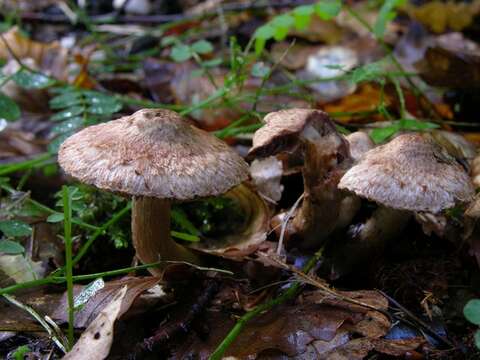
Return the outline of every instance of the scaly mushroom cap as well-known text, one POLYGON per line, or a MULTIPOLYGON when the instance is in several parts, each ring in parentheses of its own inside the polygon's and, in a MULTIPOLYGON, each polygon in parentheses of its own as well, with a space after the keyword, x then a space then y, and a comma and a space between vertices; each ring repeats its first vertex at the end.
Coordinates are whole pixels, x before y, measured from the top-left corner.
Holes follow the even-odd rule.
POLYGON ((469 202, 475 193, 469 177, 465 170, 443 149, 430 138, 417 134, 402 134, 386 144, 368 151, 359 163, 346 172, 340 181, 339 188, 348 190, 360 196, 392 208, 414 211, 422 211, 436 213, 460 203, 469 202))
POLYGON ((144 109, 122 118, 102 124, 88 127, 68 138, 61 146, 59 153, 59 163, 66 173, 85 183, 110 191, 132 195, 184 200, 221 194, 248 178, 248 164, 225 143, 210 134, 191 125, 176 113, 168 110, 144 109))
POLYGON ((249 152, 249 157, 252 158, 258 157, 263 158, 280 152, 289 150, 298 143, 298 134, 304 130, 311 122, 316 117, 324 121, 319 122, 324 127, 323 132, 336 133, 335 127, 326 113, 318 110, 294 108, 295 109, 282 110, 267 114, 264 119, 266 124, 255 132, 253 139, 253 145, 249 152))

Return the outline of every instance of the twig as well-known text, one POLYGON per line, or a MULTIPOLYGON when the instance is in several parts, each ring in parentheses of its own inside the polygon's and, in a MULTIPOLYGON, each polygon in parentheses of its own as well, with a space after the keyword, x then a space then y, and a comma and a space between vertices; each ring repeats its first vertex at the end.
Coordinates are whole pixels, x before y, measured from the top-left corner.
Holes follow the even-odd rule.
POLYGON ((300 203, 304 197, 304 193, 302 193, 302 194, 296 201, 286 215, 282 222, 279 240, 276 253, 280 255, 283 248, 284 236, 285 236, 286 228, 290 219, 293 215, 300 203))
MULTIPOLYGON (((284 303, 286 301, 295 297, 301 288, 302 282, 298 281, 294 281, 291 285, 283 294, 265 303, 260 305, 249 311, 241 317, 223 340, 209 358, 209 360, 221 360, 228 347, 232 344, 244 328, 248 322, 260 314, 271 309, 277 305, 284 303)), ((323 248, 322 248, 314 254, 314 255, 303 268, 302 271, 306 273, 312 270, 322 256, 323 252, 323 248)))
POLYGON ((183 307, 176 310, 176 314, 171 317, 173 320, 166 324, 158 327, 153 336, 145 339, 136 346, 133 356, 130 358, 139 359, 143 358, 146 353, 151 351, 158 346, 174 337, 183 333, 187 333, 190 326, 193 321, 211 300, 217 292, 219 288, 217 281, 212 280, 208 280, 206 284, 202 284, 203 286, 202 292, 199 296, 195 298, 194 303, 189 305, 187 312, 183 307))
POLYGON ((67 335, 68 339, 68 345, 67 349, 69 350, 73 347, 74 341, 74 310, 73 287, 73 275, 72 252, 72 224, 71 220, 72 216, 72 211, 71 204, 72 202, 68 187, 64 185, 63 188, 64 223, 64 232, 65 254, 65 271, 67 286, 68 314, 68 331, 67 335))
MULTIPOLYGON (((425 330, 433 337, 450 347, 455 349, 456 345, 448 339, 436 333, 429 325, 409 311, 409 310, 404 307, 393 298, 388 295, 384 292, 380 290, 376 290, 381 294, 387 298, 390 302, 398 308, 410 318, 419 326, 425 330)), ((403 319, 399 318, 400 320, 404 321, 403 319)))

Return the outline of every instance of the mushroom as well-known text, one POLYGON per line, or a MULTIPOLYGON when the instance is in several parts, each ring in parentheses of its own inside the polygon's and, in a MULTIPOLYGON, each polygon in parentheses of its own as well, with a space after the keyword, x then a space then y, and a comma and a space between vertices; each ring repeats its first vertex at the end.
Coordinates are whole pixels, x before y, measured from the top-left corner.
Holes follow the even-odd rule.
POLYGON ((338 188, 348 190, 364 198, 394 209, 422 212, 438 213, 459 204, 471 201, 474 191, 470 178, 462 166, 441 147, 427 136, 415 133, 409 133, 400 135, 388 143, 368 151, 360 162, 347 171, 340 181, 338 188))
POLYGON ((350 241, 344 246, 334 250, 333 258, 335 278, 350 270, 356 264, 370 257, 371 253, 382 249, 385 243, 399 234, 414 213, 417 220, 428 219, 430 215, 438 215, 444 210, 472 201, 474 191, 470 178, 462 166, 429 136, 416 133, 406 133, 398 136, 385 145, 379 146, 365 153, 359 162, 346 172, 337 186, 368 200, 376 202, 379 206, 365 223, 352 225, 349 232, 350 241), (345 261, 345 253, 353 253, 356 255, 345 261))
POLYGON ((340 209, 340 205, 343 195, 337 188, 338 181, 351 163, 348 144, 344 137, 337 132, 335 126, 326 113, 318 110, 304 109, 291 109, 270 113, 264 119, 266 124, 254 134, 253 145, 249 153, 248 158, 265 158, 270 156, 287 154, 294 157, 299 157, 303 160, 302 173, 304 181, 304 198, 301 206, 297 211, 291 223, 291 229, 286 231, 290 234, 299 234, 303 240, 300 246, 307 247, 313 247, 319 245, 335 228, 340 209))
MULTIPOLYGON (((70 137, 61 145, 59 153, 59 163, 66 173, 84 183, 89 184, 101 189, 133 196, 132 221, 132 236, 138 259, 144 263, 152 263, 161 260, 178 260, 199 263, 197 255, 172 240, 170 236, 170 209, 172 201, 182 201, 222 194, 248 178, 248 164, 225 143, 206 132, 191 125, 175 112, 157 109, 144 109, 116 120, 86 128, 70 137)), ((152 273, 161 274, 160 270, 152 268, 152 273)))

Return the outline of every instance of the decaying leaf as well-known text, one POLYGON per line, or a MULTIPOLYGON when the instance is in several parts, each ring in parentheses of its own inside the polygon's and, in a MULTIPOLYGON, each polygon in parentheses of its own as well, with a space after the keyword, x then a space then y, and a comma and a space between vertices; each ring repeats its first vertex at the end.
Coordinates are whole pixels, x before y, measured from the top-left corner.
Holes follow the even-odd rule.
POLYGON ((432 86, 444 86, 464 89, 478 87, 480 83, 480 51, 476 50, 463 50, 456 48, 449 48, 438 45, 427 49, 425 56, 417 65, 419 69, 422 79, 432 86))
MULTIPOLYGON (((111 302, 118 290, 126 287, 125 293, 122 299, 121 307, 118 312, 118 318, 126 313, 131 307, 137 297, 144 292, 157 284, 161 280, 157 277, 145 277, 141 278, 133 277, 128 277, 121 279, 107 282, 104 287, 97 292, 88 301, 75 315, 75 328, 85 328, 103 311, 106 305, 111 302)), ((51 317, 61 324, 68 321, 68 308, 67 299, 65 294, 60 304, 51 317)), ((84 287, 80 286, 75 287, 75 295, 78 295, 84 287)))
POLYGON ((113 297, 104 308, 91 323, 71 350, 63 359, 68 360, 85 360, 104 359, 108 356, 113 340, 113 329, 116 319, 120 316, 124 298, 127 293, 127 284, 117 291, 116 291, 113 297))
MULTIPOLYGON (((15 255, 0 254, 0 270, 7 279, 12 280, 16 283, 21 283, 34 280, 43 277, 45 270, 43 267, 41 262, 35 262, 21 254, 15 255)), ((1 277, 4 284, 9 282, 2 276, 1 277)))
POLYGON ((230 198, 239 205, 245 215, 244 224, 230 234, 220 239, 207 239, 191 246, 194 249, 207 253, 235 260, 241 260, 246 256, 256 251, 260 245, 266 238, 269 226, 270 214, 269 208, 261 197, 247 184, 242 184, 225 193, 225 197, 230 198))
MULTIPOLYGON (((407 351, 416 348, 425 341, 417 338, 413 341, 404 341, 404 347, 394 341, 383 338, 389 330, 391 325, 388 317, 379 312, 336 299, 326 297, 319 292, 305 293, 303 300, 291 305, 283 305, 250 321, 242 333, 227 351, 224 358, 237 359, 273 358, 290 359, 362 359, 372 350, 402 355, 407 351)), ((173 358, 188 358, 191 354, 200 359, 206 359, 232 323, 231 319, 221 312, 211 310, 207 315, 206 320, 211 330, 206 340, 197 339, 192 336, 180 345, 173 358)), ((341 294, 377 308, 384 312, 388 306, 387 300, 376 291, 354 291, 341 294)))
POLYGON ((67 75, 66 71, 67 63, 68 50, 62 47, 58 42, 44 43, 34 41, 21 34, 17 27, 13 27, 7 32, 2 34, 2 38, 0 41, 4 41, 8 43, 8 48, 3 42, 0 48, 0 58, 7 59, 12 59, 11 50, 19 59, 32 58, 39 70, 45 73, 53 76, 59 79, 66 79, 67 75))
POLYGON ((437 33, 442 33, 448 30, 460 31, 471 25, 476 15, 480 13, 480 1, 474 0, 470 2, 440 1, 434 1, 426 2, 419 6, 410 5, 406 5, 406 12, 408 13, 417 20, 428 27, 433 31, 437 33))

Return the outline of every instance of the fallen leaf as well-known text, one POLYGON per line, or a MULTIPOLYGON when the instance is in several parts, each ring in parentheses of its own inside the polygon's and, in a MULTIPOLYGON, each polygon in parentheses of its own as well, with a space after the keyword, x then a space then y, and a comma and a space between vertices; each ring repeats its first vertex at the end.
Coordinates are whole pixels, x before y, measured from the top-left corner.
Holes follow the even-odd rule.
POLYGON ((128 286, 124 285, 120 290, 116 291, 111 299, 104 308, 91 323, 74 346, 63 358, 66 360, 90 360, 104 359, 108 356, 113 339, 114 323, 121 314, 121 310, 124 305, 124 299, 127 293, 128 286))
MULTIPOLYGON (((84 328, 92 322, 112 299, 118 290, 126 285, 127 289, 119 311, 119 317, 126 313, 130 308, 138 296, 158 283, 160 279, 156 277, 144 277, 140 278, 134 277, 127 277, 120 279, 107 282, 103 288, 96 292, 94 296, 89 299, 82 309, 75 313, 75 328, 84 328)), ((66 295, 64 295, 60 304, 51 317, 61 324, 68 322, 67 313, 68 306, 67 304, 66 295)), ((75 297, 82 291, 83 287, 75 286, 75 297)))

